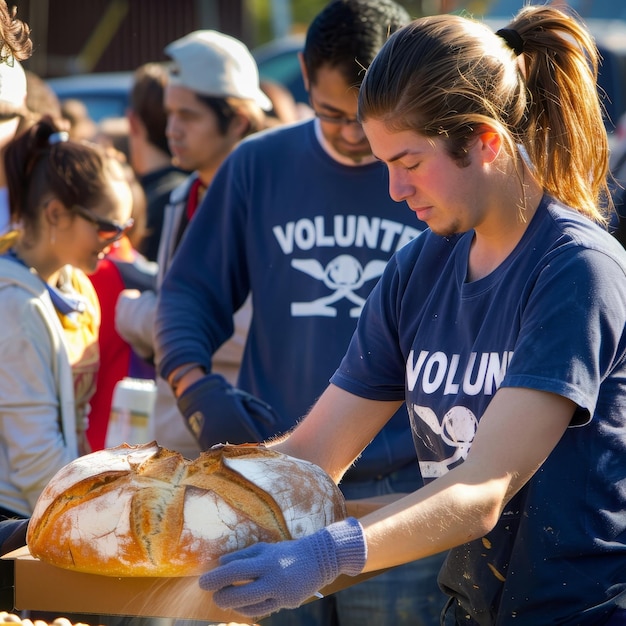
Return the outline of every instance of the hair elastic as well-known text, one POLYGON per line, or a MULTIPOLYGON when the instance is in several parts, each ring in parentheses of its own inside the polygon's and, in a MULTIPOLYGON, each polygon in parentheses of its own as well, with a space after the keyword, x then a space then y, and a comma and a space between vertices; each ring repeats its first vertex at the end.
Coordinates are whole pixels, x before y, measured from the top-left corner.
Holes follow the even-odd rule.
POLYGON ((495 34, 502 38, 506 43, 509 48, 518 56, 522 54, 524 50, 524 42, 521 36, 516 30, 507 28, 497 30, 495 34))
POLYGON ((65 131, 56 132, 51 134, 48 139, 48 144, 51 146, 56 144, 65 142, 69 141, 69 133, 65 131))

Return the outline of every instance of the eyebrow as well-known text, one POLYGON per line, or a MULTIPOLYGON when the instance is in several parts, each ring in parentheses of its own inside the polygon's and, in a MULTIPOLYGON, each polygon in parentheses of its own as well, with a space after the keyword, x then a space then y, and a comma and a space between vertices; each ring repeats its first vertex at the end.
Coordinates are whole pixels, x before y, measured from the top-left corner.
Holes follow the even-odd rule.
POLYGON ((388 163, 392 163, 397 161, 408 155, 418 155, 422 153, 419 151, 413 151, 409 149, 406 149, 389 158, 385 160, 379 157, 375 154, 372 155, 379 161, 384 161, 388 163))
POLYGON ((320 107, 334 113, 345 115, 345 111, 339 109, 331 105, 321 102, 323 103, 318 103, 320 107))
POLYGON ((310 96, 310 100, 315 104, 321 108, 325 109, 331 112, 343 115, 346 115, 346 112, 342 110, 337 108, 334 106, 327 103, 322 100, 321 101, 317 99, 310 96))

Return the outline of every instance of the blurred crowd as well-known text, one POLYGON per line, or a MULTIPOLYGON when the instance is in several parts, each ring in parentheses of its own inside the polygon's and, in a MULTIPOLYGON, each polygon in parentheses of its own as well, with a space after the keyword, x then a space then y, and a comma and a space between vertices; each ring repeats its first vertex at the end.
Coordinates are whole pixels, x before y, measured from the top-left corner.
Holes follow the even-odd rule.
MULTIPOLYGON (((260 83, 255 62, 243 43, 215 31, 196 31, 167 47, 170 63, 149 62, 136 69, 125 117, 93 120, 85 103, 77 99, 60 100, 44 79, 21 66, 34 52, 28 25, 0 1, 0 148, 4 154, 0 166, 0 344, 4 353, 1 369, 0 519, 25 521, 3 545, 3 553, 23 543, 25 526, 43 488, 60 468, 80 455, 105 448, 116 384, 126 378, 158 381, 158 401, 151 430, 161 444, 194 458, 201 450, 179 414, 169 384, 157 378, 151 334, 158 288, 174 250, 221 162, 245 136, 307 117, 309 113, 282 85, 268 81, 260 83), (117 308, 122 294, 127 302, 121 314, 117 308)), ((250 315, 248 308, 237 315, 237 329, 231 341, 216 355, 215 368, 235 384, 250 315)))
MULTIPOLYGON (((84 102, 78 99, 60 100, 45 80, 20 65, 32 52, 29 26, 2 5, 3 16, 10 29, 5 33, 4 58, 0 66, 0 106, 2 112, 0 135, 3 147, 34 128, 46 126, 54 137, 62 137, 62 142, 76 142, 97 150, 117 164, 124 180, 127 206, 132 224, 110 243, 105 236, 95 269, 85 272, 96 293, 88 295, 99 305, 90 340, 96 341, 94 381, 84 399, 81 418, 85 428, 86 445, 80 452, 104 448, 115 384, 125 377, 156 379, 151 346, 134 346, 118 333, 114 316, 119 294, 154 296, 159 278, 158 259, 164 220, 173 190, 192 181, 202 189, 206 187, 221 161, 242 137, 253 132, 298 120, 308 115, 307 108, 297 104, 289 91, 280 84, 269 81, 259 82, 253 60, 244 45, 218 33, 198 32, 189 36, 197 38, 181 46, 188 98, 205 116, 203 123, 210 131, 201 136, 193 135, 202 125, 187 129, 183 120, 191 113, 166 109, 165 99, 172 68, 168 63, 150 62, 136 69, 125 117, 94 120, 84 102), (238 98, 238 94, 214 93, 203 84, 200 70, 212 67, 217 72, 232 68, 242 59, 248 63, 251 74, 231 77, 231 83, 253 81, 265 99, 263 108, 250 105, 246 97, 238 98), (190 154, 176 156, 169 147, 172 141, 180 145, 196 140, 190 154), (230 121, 246 118, 238 132, 229 132, 230 121), (237 44, 238 48, 230 51, 220 48, 224 42, 237 44), (205 34, 216 37, 215 41, 202 41, 205 34), (217 56, 212 48, 221 49, 217 56)), ((1 167, 0 204, 2 249, 5 253, 23 230, 24 217, 8 194, 8 186, 1 167)), ((245 335, 236 338, 233 354, 228 357, 229 379, 235 381, 245 335)), ((134 319, 149 344, 150 326, 141 318, 134 319)), ((30 507, 25 503, 7 511, 27 516, 30 507)), ((60 465, 51 465, 39 484, 40 488, 60 465)), ((161 438, 165 444, 176 448, 177 439, 161 438)), ((192 444, 183 453, 198 454, 197 445, 192 444)), ((184 441, 192 441, 180 419, 184 441)), ((168 235, 180 237, 182 230, 168 235)), ((51 418, 56 410, 50 405, 51 418)))

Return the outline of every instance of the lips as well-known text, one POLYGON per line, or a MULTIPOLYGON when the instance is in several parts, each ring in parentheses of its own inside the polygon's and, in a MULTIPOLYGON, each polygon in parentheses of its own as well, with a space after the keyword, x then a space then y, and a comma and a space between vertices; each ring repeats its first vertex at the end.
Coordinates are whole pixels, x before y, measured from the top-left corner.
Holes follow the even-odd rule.
POLYGON ((367 153, 371 153, 371 149, 369 143, 365 142, 361 142, 356 144, 343 141, 337 144, 345 151, 351 153, 356 153, 360 154, 367 153))
POLYGON ((432 206, 426 206, 414 207, 409 205, 411 209, 421 221, 428 221, 429 218, 432 218, 433 208, 432 206))

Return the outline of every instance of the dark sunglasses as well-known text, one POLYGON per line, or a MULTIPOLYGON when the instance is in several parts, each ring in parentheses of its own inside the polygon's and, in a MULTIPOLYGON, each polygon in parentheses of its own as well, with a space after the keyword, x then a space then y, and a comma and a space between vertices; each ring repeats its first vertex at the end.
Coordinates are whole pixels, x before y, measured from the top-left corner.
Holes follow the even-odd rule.
POLYGON ((125 224, 121 225, 114 222, 100 217, 96 215, 91 211, 79 205, 73 205, 72 210, 84 219, 92 223, 96 228, 98 236, 103 243, 107 245, 119 240, 134 224, 134 221, 131 217, 125 224))

